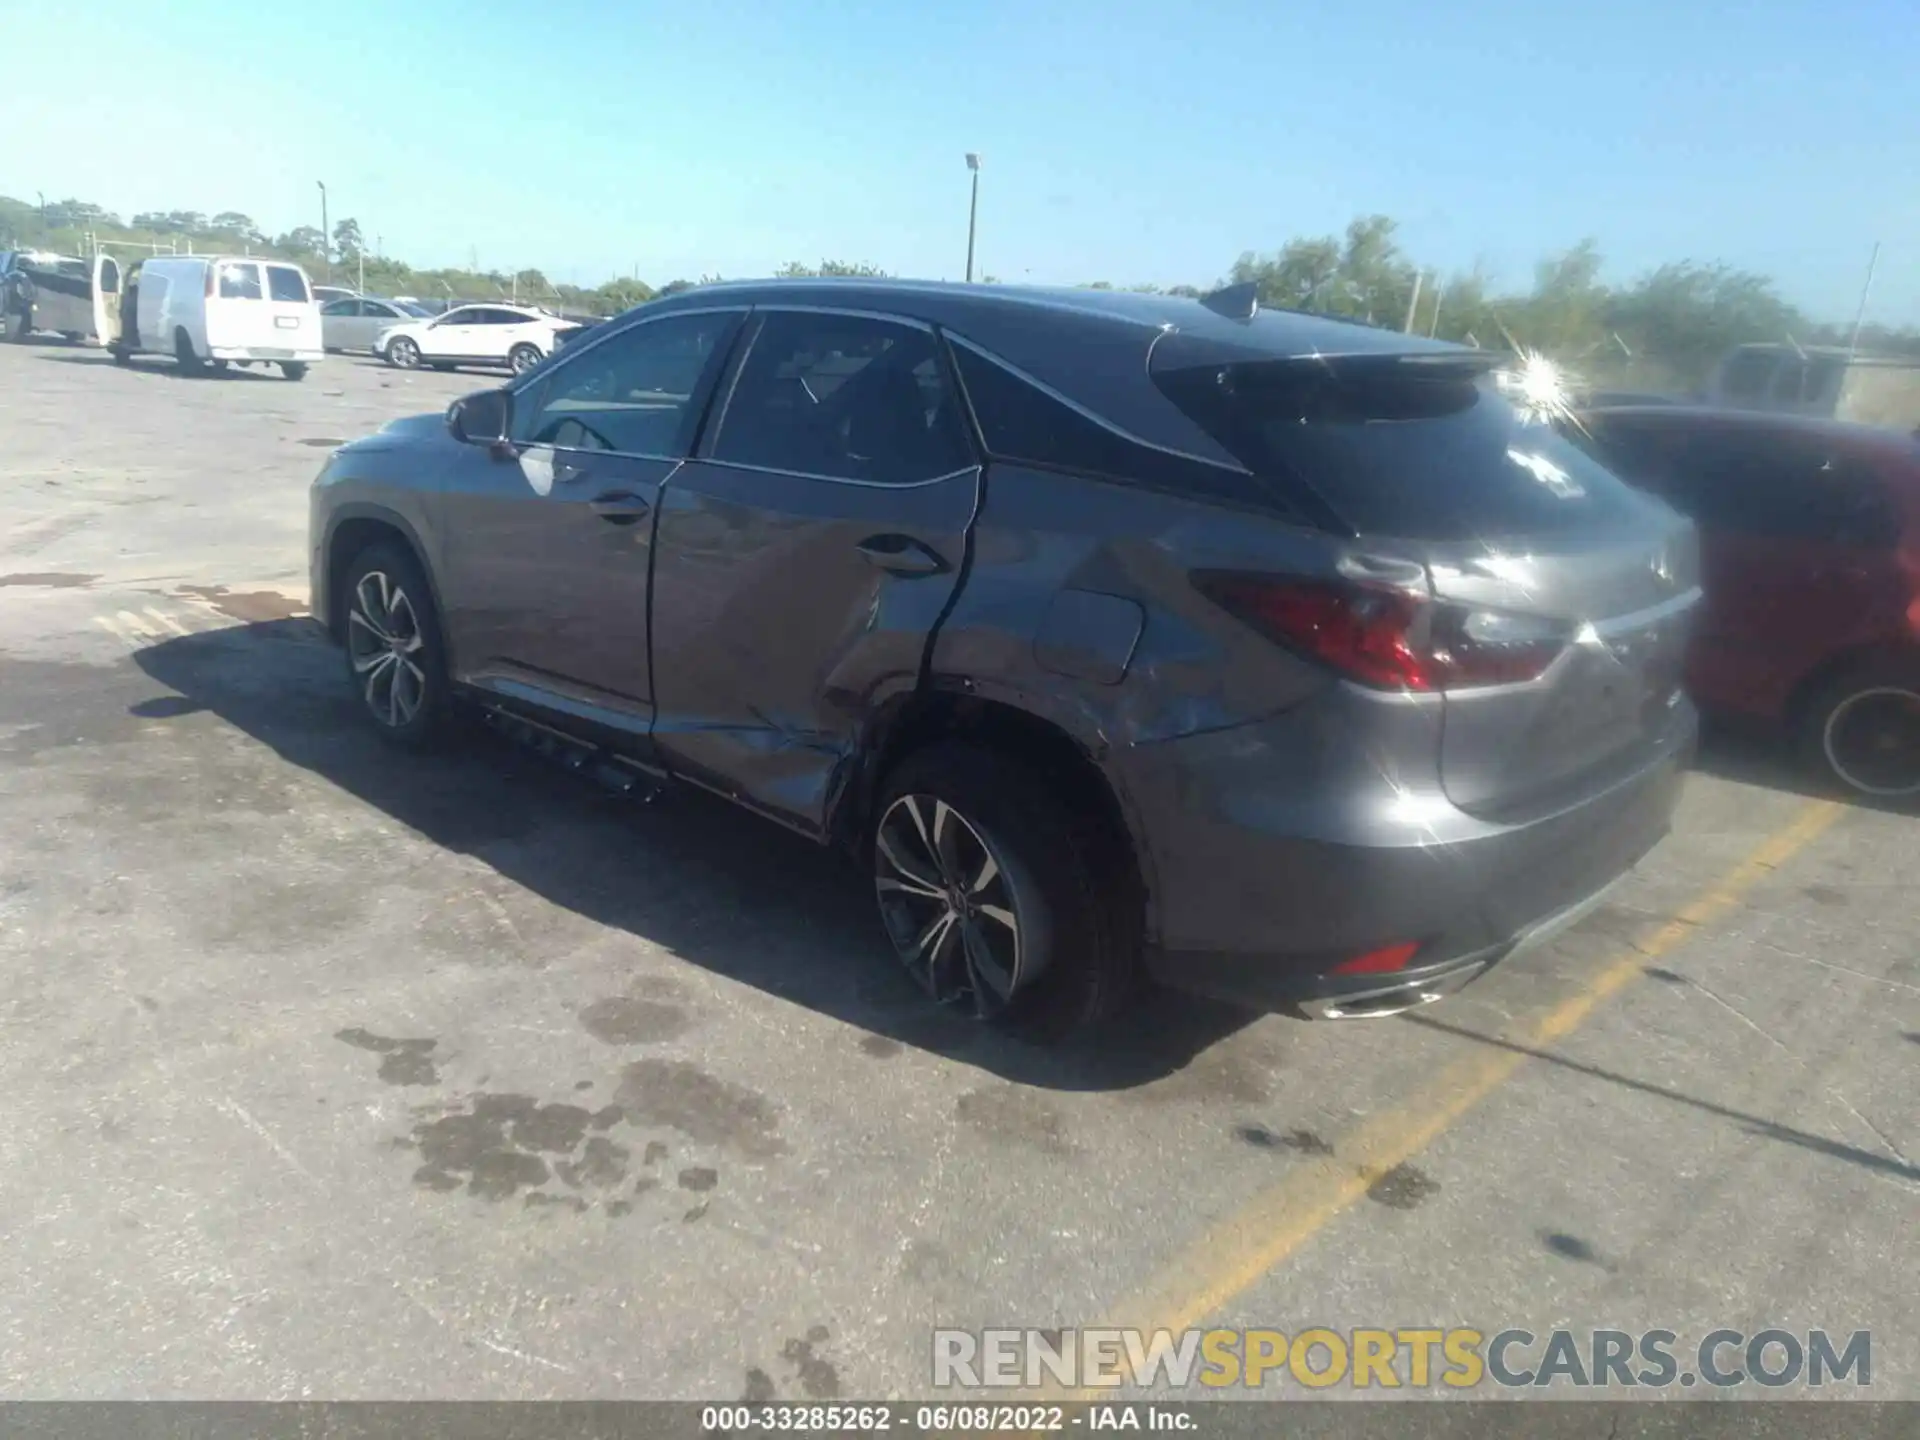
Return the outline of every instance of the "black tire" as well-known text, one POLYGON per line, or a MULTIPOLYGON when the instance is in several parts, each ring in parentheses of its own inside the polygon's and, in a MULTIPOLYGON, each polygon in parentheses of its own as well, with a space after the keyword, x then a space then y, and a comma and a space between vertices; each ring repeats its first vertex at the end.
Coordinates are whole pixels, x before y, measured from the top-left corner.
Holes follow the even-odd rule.
POLYGON ((431 591, 420 565, 409 550, 397 542, 381 541, 362 549, 346 567, 338 603, 347 674, 364 718, 385 741, 408 750, 426 749, 442 734, 450 701, 443 640, 431 591), (405 651, 394 643, 417 639, 417 646, 405 651), (384 613, 374 615, 385 594, 384 613))
POLYGON ((509 369, 516 375, 524 373, 540 363, 545 357, 537 346, 527 343, 514 345, 507 356, 509 369))
POLYGON ((389 342, 384 357, 389 364, 402 369, 415 369, 421 364, 421 353, 416 342, 405 336, 400 336, 389 342))
POLYGON ((4 336, 10 343, 25 343, 31 334, 31 327, 25 313, 17 310, 9 310, 4 316, 4 336))
POLYGON ((290 381, 298 382, 305 379, 309 370, 309 364, 302 362, 281 362, 280 367, 285 378, 290 381))
POLYGON ((1920 655, 1868 662, 1838 674, 1815 691, 1800 713, 1798 743, 1803 764, 1823 785, 1875 800, 1903 800, 1920 796, 1920 655))
POLYGON ((71 344, 79 344, 84 342, 86 337, 82 332, 74 331, 61 331, 62 338, 71 344))
POLYGON ((1130 866, 1095 817, 1077 812, 1042 772, 999 752, 955 742, 942 742, 910 755, 889 775, 875 810, 866 853, 884 928, 899 960, 936 1000, 1047 1043, 1064 1039, 1117 1015, 1141 990, 1142 904, 1130 866), (988 968, 969 959, 976 941, 995 957, 1002 986, 981 982, 988 968), (942 914, 963 914, 961 919, 925 948, 942 914), (915 846, 945 821, 947 827, 962 822, 936 845, 915 846), (934 879, 928 860, 939 855, 939 895, 913 881, 934 879), (992 915, 1011 910, 1013 924, 992 915), (924 964, 915 942, 933 961, 924 964))
POLYGON ((183 328, 177 328, 174 339, 174 352, 176 361, 181 372, 188 375, 201 375, 205 369, 205 363, 194 350, 190 336, 183 328))
POLYGON ((122 366, 130 366, 132 362, 132 355, 124 340, 116 342, 111 348, 110 352, 115 363, 122 366))

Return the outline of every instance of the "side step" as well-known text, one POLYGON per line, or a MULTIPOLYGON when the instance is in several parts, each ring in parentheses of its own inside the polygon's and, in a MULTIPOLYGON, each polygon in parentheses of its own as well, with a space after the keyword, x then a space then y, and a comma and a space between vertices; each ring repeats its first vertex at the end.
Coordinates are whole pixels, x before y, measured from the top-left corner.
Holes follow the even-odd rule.
POLYGON ((488 707, 481 711, 488 728, 571 773, 587 779, 614 794, 650 804, 665 790, 664 778, 635 762, 552 727, 511 712, 488 707))

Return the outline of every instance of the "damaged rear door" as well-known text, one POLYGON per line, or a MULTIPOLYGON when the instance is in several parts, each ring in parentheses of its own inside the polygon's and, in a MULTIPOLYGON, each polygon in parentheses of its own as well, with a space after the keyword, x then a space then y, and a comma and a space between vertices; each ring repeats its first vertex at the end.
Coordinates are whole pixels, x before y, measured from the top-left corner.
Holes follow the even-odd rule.
POLYGON ((861 726, 872 708, 916 684, 930 637, 955 590, 981 476, 942 344, 931 328, 911 320, 821 309, 759 310, 697 455, 673 474, 661 494, 654 550, 652 629, 656 745, 674 771, 811 833, 818 833, 861 726))

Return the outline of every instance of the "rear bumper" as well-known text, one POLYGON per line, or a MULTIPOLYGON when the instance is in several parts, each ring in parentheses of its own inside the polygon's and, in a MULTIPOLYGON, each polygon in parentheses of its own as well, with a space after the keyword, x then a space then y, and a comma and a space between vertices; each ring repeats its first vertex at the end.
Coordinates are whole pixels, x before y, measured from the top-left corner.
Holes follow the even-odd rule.
POLYGON ((1319 829, 1275 826, 1300 813, 1218 796, 1215 816, 1200 828, 1191 812, 1193 775, 1172 784, 1190 807, 1179 828, 1202 848, 1174 863, 1157 850, 1159 943, 1148 950, 1149 971, 1166 986, 1265 1009, 1292 1008, 1331 1017, 1394 1013, 1455 991, 1517 952, 1540 944, 1584 917, 1614 884, 1666 836, 1696 738, 1691 711, 1659 755, 1603 792, 1547 816, 1512 825, 1482 821, 1441 802, 1398 801, 1403 814, 1342 796, 1342 809, 1318 812, 1319 829), (1342 974, 1339 966, 1388 947, 1417 945, 1404 968, 1342 974), (1329 835, 1330 820, 1348 820, 1349 835, 1329 835))
POLYGON ((237 347, 211 347, 210 358, 233 361, 245 361, 275 363, 291 362, 312 364, 321 361, 325 355, 324 349, 315 348, 237 347))

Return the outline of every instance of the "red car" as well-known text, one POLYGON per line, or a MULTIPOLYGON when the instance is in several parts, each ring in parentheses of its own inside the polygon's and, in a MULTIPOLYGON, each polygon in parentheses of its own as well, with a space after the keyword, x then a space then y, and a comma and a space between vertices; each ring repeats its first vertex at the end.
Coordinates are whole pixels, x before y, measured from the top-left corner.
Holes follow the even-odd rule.
POLYGON ((1788 732, 1815 771, 1858 793, 1879 797, 1920 795, 1920 441, 1896 431, 1782 415, 1658 405, 1594 408, 1580 417, 1594 448, 1615 474, 1660 496, 1695 521, 1700 533, 1704 598, 1688 659, 1688 686, 1703 711, 1765 722, 1788 732))

